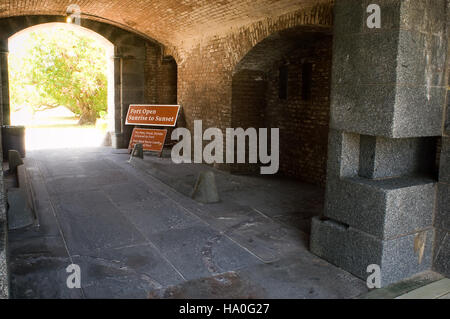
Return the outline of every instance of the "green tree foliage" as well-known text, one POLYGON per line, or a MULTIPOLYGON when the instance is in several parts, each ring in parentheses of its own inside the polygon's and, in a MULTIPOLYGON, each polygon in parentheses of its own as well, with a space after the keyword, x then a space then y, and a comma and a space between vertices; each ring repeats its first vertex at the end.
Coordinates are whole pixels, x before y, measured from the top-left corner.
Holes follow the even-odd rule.
POLYGON ((79 125, 95 123, 98 118, 107 111, 107 68, 106 51, 92 39, 63 28, 54 28, 45 32, 41 31, 32 32, 27 39, 24 52, 20 54, 10 54, 9 60, 10 74, 11 102, 13 110, 25 106, 30 108, 34 111, 39 111, 60 106, 65 106, 80 117, 79 125))

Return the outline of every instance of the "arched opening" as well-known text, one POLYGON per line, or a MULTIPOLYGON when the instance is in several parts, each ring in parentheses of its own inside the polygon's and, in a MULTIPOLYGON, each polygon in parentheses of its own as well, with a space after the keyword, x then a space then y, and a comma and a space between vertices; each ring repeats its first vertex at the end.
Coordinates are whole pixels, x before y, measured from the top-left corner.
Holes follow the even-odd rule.
POLYGON ((95 32, 75 24, 53 22, 36 25, 17 32, 8 39, 9 53, 8 61, 10 96, 10 124, 27 126, 26 149, 42 149, 101 146, 105 142, 105 138, 114 128, 115 108, 114 45, 107 39, 95 32))
MULTIPOLYGON (((273 34, 256 45, 235 67, 232 80, 232 127, 252 128, 279 128, 280 168, 276 178, 286 182, 285 185, 297 184, 296 195, 288 199, 290 190, 278 190, 267 196, 274 196, 273 202, 282 202, 286 207, 279 209, 281 219, 290 223, 299 221, 303 230, 309 233, 309 218, 322 213, 325 189, 328 142, 332 53, 332 35, 327 30, 310 27, 296 27, 273 34)), ((231 172, 237 174, 259 174, 259 164, 232 164, 231 172)))
MULTIPOLYGON (((280 129, 280 175, 291 177, 313 184, 324 186, 326 173, 327 139, 329 126, 331 57, 332 36, 328 33, 310 28, 298 27, 279 32, 270 36, 255 46, 240 62, 234 69, 232 87, 232 127, 264 127, 280 129)), ((239 173, 253 172, 252 167, 247 166, 235 166, 232 170, 239 173)))

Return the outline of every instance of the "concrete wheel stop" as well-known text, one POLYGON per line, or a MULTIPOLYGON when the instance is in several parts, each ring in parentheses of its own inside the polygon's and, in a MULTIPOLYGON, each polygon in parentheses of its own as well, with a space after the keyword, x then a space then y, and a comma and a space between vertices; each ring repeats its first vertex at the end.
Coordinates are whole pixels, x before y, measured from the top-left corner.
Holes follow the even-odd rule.
POLYGON ((136 144, 131 152, 131 155, 129 161, 130 164, 133 159, 133 158, 137 158, 144 159, 144 154, 143 145, 141 144, 136 144))
POLYGON ((216 184, 216 181, 214 173, 210 171, 202 172, 199 175, 190 198, 192 198, 199 202, 208 204, 209 203, 216 203, 220 202, 220 199, 216 184))

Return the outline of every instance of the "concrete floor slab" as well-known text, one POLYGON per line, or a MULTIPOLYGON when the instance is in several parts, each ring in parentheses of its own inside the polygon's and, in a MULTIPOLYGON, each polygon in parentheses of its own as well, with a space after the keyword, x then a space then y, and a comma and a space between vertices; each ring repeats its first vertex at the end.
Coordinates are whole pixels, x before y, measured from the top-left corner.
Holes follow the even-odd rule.
POLYGON ((365 287, 364 283, 338 268, 330 268, 327 263, 309 254, 304 254, 300 256, 291 256, 277 262, 265 264, 260 264, 236 271, 190 281, 177 285, 154 291, 150 294, 151 298, 200 299, 220 298, 241 299, 320 299, 345 298, 358 295, 365 287))
POLYGON ((77 289, 68 289, 66 284, 67 276, 66 267, 70 265, 72 261, 68 258, 58 257, 35 256, 22 258, 11 257, 10 262, 10 268, 12 269, 11 280, 11 290, 12 298, 21 299, 78 299, 83 298, 83 294, 81 290, 77 289))
POLYGON ((100 250, 89 255, 77 256, 73 257, 74 263, 80 265, 82 271, 82 285, 87 297, 98 298, 146 298, 149 291, 184 282, 184 280, 175 268, 167 261, 166 261, 156 249, 149 244, 135 246, 100 250))
POLYGON ((68 253, 66 249, 65 244, 63 240, 60 236, 54 236, 50 237, 46 236, 38 236, 37 234, 33 237, 21 238, 17 240, 18 236, 21 236, 15 232, 10 232, 10 236, 15 235, 15 239, 13 236, 9 238, 9 251, 10 255, 20 258, 26 258, 31 257, 35 258, 40 257, 60 257, 65 258, 69 257, 68 253))
POLYGON ((159 233, 164 233, 187 228, 202 224, 201 220, 195 216, 183 211, 177 204, 166 198, 162 197, 131 204, 127 207, 120 209, 142 234, 148 238, 159 233))
POLYGON ((229 231, 237 228, 241 225, 251 223, 268 221, 266 217, 260 214, 250 207, 243 206, 232 203, 224 202, 212 204, 202 207, 194 213, 205 222, 215 228, 221 231, 229 231))
POLYGON ((206 226, 200 225, 184 229, 174 230, 170 232, 161 232, 148 238, 154 243, 168 260, 182 273, 184 278, 188 280, 200 278, 242 268, 257 263, 261 263, 261 260, 240 246, 218 232, 206 226))
POLYGON ((102 191, 87 191, 76 193, 68 193, 60 195, 54 198, 56 212, 60 221, 62 232, 67 239, 67 243, 69 251, 74 254, 81 254, 104 248, 121 247, 127 245, 132 245, 145 242, 144 238, 128 219, 114 206, 102 191))
POLYGON ((254 222, 249 222, 241 224, 228 231, 227 230, 227 235, 235 241, 245 247, 260 258, 265 262, 272 262, 281 258, 286 254, 293 251, 302 251, 307 249, 308 236, 299 230, 282 225, 279 224, 272 221, 262 221, 261 220, 254 222))
POLYGON ((175 165, 167 158, 148 156, 138 165, 129 165, 127 151, 104 148, 80 150, 32 151, 26 160, 37 201, 37 210, 40 226, 10 233, 12 261, 11 266, 13 296, 19 298, 111 298, 206 297, 225 298, 229 297, 294 298, 348 298, 367 290, 364 282, 310 254, 307 250, 308 242, 308 219, 321 213, 323 191, 315 187, 290 180, 230 175, 203 165, 175 165), (215 204, 201 204, 187 196, 198 174, 206 170, 214 170, 222 202, 215 204), (82 288, 77 290, 67 289, 65 268, 73 262, 81 266, 82 288))
POLYGON ((134 204, 140 203, 144 201, 152 202, 158 199, 158 193, 153 193, 144 183, 136 181, 127 182, 118 184, 106 185, 102 187, 103 191, 117 207, 121 208, 122 207, 126 208, 134 204))
POLYGON ((330 265, 309 253, 305 253, 286 258, 274 263, 256 266, 239 272, 239 276, 259 285, 264 293, 264 298, 287 299, 315 299, 346 298, 357 296, 360 292, 366 288, 365 284, 348 273, 337 268, 328 267, 330 265))

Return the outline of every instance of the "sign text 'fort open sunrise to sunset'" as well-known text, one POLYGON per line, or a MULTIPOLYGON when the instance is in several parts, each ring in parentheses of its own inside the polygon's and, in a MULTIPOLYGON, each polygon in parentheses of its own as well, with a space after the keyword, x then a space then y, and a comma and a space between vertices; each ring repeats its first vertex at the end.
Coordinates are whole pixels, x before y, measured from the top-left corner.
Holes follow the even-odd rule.
POLYGON ((127 116, 126 121, 127 126, 128 125, 159 126, 175 127, 180 109, 180 105, 130 105, 127 116))

